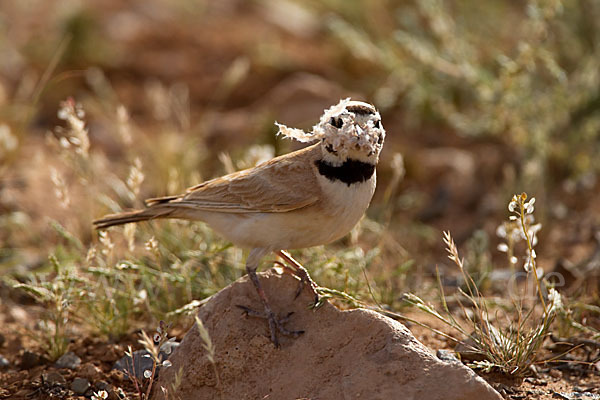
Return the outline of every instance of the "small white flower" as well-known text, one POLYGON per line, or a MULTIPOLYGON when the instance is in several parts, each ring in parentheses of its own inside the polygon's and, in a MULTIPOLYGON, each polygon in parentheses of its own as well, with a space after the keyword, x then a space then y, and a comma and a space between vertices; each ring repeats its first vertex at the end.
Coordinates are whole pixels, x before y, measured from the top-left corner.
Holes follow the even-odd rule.
POLYGON ((519 259, 515 256, 512 256, 510 259, 511 264, 515 265, 516 263, 517 265, 518 260, 519 259))
POLYGON ((17 137, 11 133, 11 130, 9 126, 5 124, 0 124, 0 158, 3 154, 8 153, 16 149, 18 144, 17 137))
POLYGON ((152 236, 145 244, 145 249, 149 251, 156 251, 158 248, 158 241, 156 240, 154 236, 152 236))
POLYGON ((549 288, 548 294, 548 298, 550 302, 553 302, 556 298, 558 296, 560 297, 559 293, 553 288, 549 288))
POLYGON ((145 370, 143 374, 144 378, 149 379, 152 375, 152 371, 150 370, 145 370))
POLYGON ((514 199, 509 203, 508 208, 509 211, 514 213, 518 206, 518 204, 514 199))
POLYGON ((516 217, 518 216, 513 215, 509 216, 509 218, 511 221, 515 221, 519 218, 516 217))
POLYGON ((544 272, 542 268, 541 267, 536 269, 537 275, 538 280, 541 280, 543 278, 544 274, 544 272))
POLYGON ((172 367, 172 363, 168 360, 166 360, 162 362, 162 366, 166 368, 170 367, 171 365, 172 367))
POLYGON ((529 228, 529 232, 532 232, 530 233, 535 234, 541 230, 542 226, 541 222, 536 224, 532 225, 529 228))
POLYGON ((524 270, 529 273, 530 272, 532 271, 533 267, 532 259, 529 257, 528 257, 524 265, 524 270))
POLYGON ((501 243, 497 246, 497 250, 504 253, 508 252, 509 248, 507 244, 505 243, 501 243))
POLYGON ((522 240, 526 240, 527 238, 526 234, 524 233, 526 232, 520 231, 519 232, 519 238, 522 240))
POLYGON ((548 294, 548 299, 551 305, 549 311, 552 312, 563 309, 563 305, 562 300, 560 293, 553 288, 550 288, 548 294))
POLYGON ((78 104, 75 110, 75 111, 76 116, 80 119, 83 119, 85 116, 85 112, 81 106, 82 105, 78 104))
POLYGON ((93 400, 103 400, 108 398, 108 393, 104 390, 100 390, 102 391, 96 392, 94 393, 91 398, 93 400))
POLYGON ((534 249, 532 249, 531 252, 531 258, 535 259, 536 257, 536 253, 534 249))
POLYGON ((138 295, 134 297, 133 301, 134 305, 137 305, 142 304, 147 300, 148 296, 146 289, 142 289, 136 294, 138 295))
POLYGON ((529 201, 524 204, 524 208, 527 214, 532 214, 534 210, 535 198, 536 197, 532 197, 529 201))
POLYGON ((507 233, 505 224, 502 224, 498 226, 496 230, 496 234, 498 237, 505 238, 506 238, 507 233))
POLYGON ((66 137, 61 137, 59 140, 59 142, 62 148, 68 148, 72 145, 66 137))
POLYGON ((513 228, 510 233, 510 237, 514 242, 518 242, 522 237, 521 232, 521 230, 517 228, 513 228))
POLYGON ((60 108, 57 113, 57 117, 62 120, 67 120, 69 116, 69 113, 67 109, 65 108, 60 108))

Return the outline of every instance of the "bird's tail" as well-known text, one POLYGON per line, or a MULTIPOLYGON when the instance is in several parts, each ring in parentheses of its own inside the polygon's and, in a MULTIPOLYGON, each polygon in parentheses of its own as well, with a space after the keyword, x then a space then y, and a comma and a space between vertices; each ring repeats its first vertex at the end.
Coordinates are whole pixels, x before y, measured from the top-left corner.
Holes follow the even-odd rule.
POLYGON ((161 218, 169 218, 178 217, 175 214, 177 207, 172 207, 167 204, 158 204, 143 210, 138 210, 107 215, 94 221, 93 222, 95 229, 104 229, 112 226, 161 218))

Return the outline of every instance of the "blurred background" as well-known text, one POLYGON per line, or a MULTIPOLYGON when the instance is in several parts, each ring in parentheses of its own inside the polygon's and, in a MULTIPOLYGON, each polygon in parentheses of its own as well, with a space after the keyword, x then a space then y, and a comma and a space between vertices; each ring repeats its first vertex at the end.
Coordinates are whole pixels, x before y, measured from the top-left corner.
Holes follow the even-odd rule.
MULTIPOLYGON (((178 260, 196 260, 191 269, 200 273, 209 233, 202 229, 158 224, 99 238, 91 227, 91 220, 112 211, 141 206, 144 198, 177 193, 203 180, 249 166, 299 147, 297 143, 277 138, 274 121, 309 130, 326 108, 347 96, 376 104, 388 133, 378 172, 378 191, 366 218, 350 236, 332 247, 303 252, 303 260, 321 283, 347 290, 354 282, 357 293, 366 291, 359 263, 369 274, 377 299, 393 305, 403 292, 435 286, 435 266, 448 275, 456 267, 448 266, 440 231, 451 230, 472 271, 487 279, 487 287, 501 291, 506 285, 493 271, 510 270, 511 262, 495 248, 504 239, 495 233, 508 216, 507 204, 515 192, 537 197, 536 219, 542 223, 537 253, 541 268, 563 273, 570 291, 587 291, 597 301, 597 267, 590 266, 597 255, 599 207, 597 175, 600 164, 600 2, 590 0, 567 2, 556 0, 507 1, 429 0, 316 1, 270 0, 105 0, 96 2, 68 0, 24 0, 0 2, 0 261, 2 272, 22 276, 49 269, 48 255, 82 266, 102 251, 107 266, 132 256, 151 257, 154 236, 164 248, 156 265, 176 269, 178 260)), ((189 288, 187 300, 213 292, 243 273, 243 256, 232 254, 235 272, 214 282, 214 287, 189 288)), ((167 304, 164 312, 182 304, 167 304)))

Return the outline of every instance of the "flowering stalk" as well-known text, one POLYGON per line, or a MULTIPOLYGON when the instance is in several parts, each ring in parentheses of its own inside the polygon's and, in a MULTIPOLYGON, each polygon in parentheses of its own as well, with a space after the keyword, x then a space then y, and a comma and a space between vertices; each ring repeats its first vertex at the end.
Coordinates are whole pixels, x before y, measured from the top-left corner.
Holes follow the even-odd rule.
POLYGON ((535 200, 534 196, 527 202, 527 194, 523 192, 519 195, 514 195, 511 202, 509 204, 509 211, 517 214, 510 217, 511 220, 519 219, 522 232, 528 248, 528 255, 525 263, 524 268, 528 273, 532 271, 537 287, 538 294, 544 310, 544 314, 547 315, 548 311, 543 297, 540 280, 537 273, 536 253, 533 247, 535 244, 534 239, 535 231, 530 237, 527 220, 527 216, 533 214, 535 200))

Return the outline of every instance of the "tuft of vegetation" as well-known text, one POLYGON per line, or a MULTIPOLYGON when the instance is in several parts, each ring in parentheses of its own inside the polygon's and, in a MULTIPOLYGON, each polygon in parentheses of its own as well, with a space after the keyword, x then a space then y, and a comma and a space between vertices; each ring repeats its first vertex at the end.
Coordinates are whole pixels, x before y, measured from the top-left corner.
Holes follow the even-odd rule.
POLYGON ((531 300, 526 291, 519 293, 510 293, 513 307, 509 312, 490 312, 489 302, 479 289, 475 281, 469 273, 449 232, 444 232, 444 242, 447 247, 448 256, 459 269, 465 289, 460 288, 456 298, 461 311, 463 323, 456 318, 448 306, 441 282, 439 287, 442 313, 416 295, 408 294, 406 298, 407 302, 441 321, 461 336, 457 338, 444 334, 448 338, 463 345, 467 350, 483 356, 484 360, 476 360, 467 364, 473 368, 482 369, 489 373, 494 368, 508 374, 523 375, 531 373, 530 367, 539 361, 539 351, 544 341, 551 332, 552 324, 557 314, 565 311, 560 293, 543 280, 543 270, 536 268, 536 253, 534 247, 537 242, 538 225, 535 226, 533 217, 535 198, 527 200, 527 194, 513 195, 508 207, 510 213, 509 222, 517 224, 519 230, 517 235, 513 235, 510 248, 505 244, 500 245, 500 250, 509 252, 511 265, 518 264, 513 250, 515 240, 523 240, 526 244, 526 253, 524 257, 523 268, 528 279, 535 282, 536 295, 531 300))

